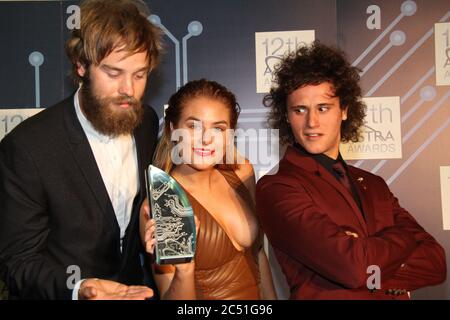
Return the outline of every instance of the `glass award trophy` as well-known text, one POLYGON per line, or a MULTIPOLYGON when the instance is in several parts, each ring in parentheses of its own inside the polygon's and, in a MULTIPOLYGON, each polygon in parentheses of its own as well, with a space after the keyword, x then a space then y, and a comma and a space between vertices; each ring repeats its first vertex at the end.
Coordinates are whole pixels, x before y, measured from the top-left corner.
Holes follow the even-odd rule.
POLYGON ((193 259, 195 253, 196 241, 196 229, 193 210, 185 192, 181 187, 170 175, 156 167, 149 165, 145 175, 146 179, 147 193, 150 205, 151 216, 155 221, 155 233, 156 243, 155 248, 156 264, 173 264, 189 262, 193 259))

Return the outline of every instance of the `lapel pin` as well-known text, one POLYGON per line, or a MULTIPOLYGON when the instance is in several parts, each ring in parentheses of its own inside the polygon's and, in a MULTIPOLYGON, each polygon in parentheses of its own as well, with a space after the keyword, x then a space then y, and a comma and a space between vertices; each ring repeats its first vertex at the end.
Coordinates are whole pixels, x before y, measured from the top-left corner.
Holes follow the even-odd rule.
MULTIPOLYGON (((362 184, 363 180, 364 180, 363 177, 359 177, 358 176, 357 181, 362 184)), ((365 191, 367 189, 365 185, 362 185, 362 187, 365 191)))

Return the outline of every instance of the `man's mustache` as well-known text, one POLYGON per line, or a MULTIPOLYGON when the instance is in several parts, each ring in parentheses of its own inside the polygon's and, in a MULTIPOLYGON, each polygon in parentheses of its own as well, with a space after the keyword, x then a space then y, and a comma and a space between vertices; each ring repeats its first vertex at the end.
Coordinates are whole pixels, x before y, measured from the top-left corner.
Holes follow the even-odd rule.
POLYGON ((135 98, 133 96, 129 96, 125 95, 123 96, 118 97, 114 98, 111 98, 111 102, 115 104, 124 104, 126 103, 130 105, 135 106, 139 104, 139 101, 135 98))

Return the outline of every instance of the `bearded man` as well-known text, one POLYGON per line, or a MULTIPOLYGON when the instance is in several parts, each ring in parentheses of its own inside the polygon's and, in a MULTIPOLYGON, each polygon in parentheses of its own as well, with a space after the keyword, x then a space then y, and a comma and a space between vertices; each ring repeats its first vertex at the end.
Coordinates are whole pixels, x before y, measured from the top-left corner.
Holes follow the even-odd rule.
POLYGON ((74 30, 66 44, 66 50, 73 67, 73 73, 80 86, 78 90, 65 100, 26 120, 3 139, 0 145, 0 275, 9 288, 10 298, 35 299, 145 299, 153 296, 151 274, 145 274, 142 244, 139 239, 139 209, 145 197, 144 168, 150 164, 156 144, 159 122, 155 111, 142 103, 148 75, 159 61, 161 36, 159 30, 148 21, 148 15, 144 3, 138 0, 87 0, 81 3, 81 28, 74 30))

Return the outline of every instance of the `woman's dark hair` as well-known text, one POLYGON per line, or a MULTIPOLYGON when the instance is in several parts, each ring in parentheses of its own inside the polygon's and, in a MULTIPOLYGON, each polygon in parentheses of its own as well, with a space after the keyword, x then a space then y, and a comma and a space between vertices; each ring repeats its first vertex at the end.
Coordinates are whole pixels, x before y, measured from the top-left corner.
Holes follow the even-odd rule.
POLYGON ((350 141, 355 142, 359 141, 361 136, 360 129, 364 121, 366 107, 361 98, 361 89, 359 85, 359 69, 350 65, 343 52, 338 49, 322 44, 316 40, 309 46, 304 46, 285 56, 274 72, 274 81, 275 85, 263 99, 263 104, 271 109, 269 115, 269 122, 272 128, 279 129, 280 140, 281 144, 293 144, 295 140, 292 130, 287 120, 287 108, 286 104, 287 98, 292 92, 304 86, 311 85, 317 85, 328 82, 333 86, 335 96, 339 98, 341 109, 348 108, 347 115, 347 120, 343 121, 341 127, 341 141, 346 142, 350 141))

